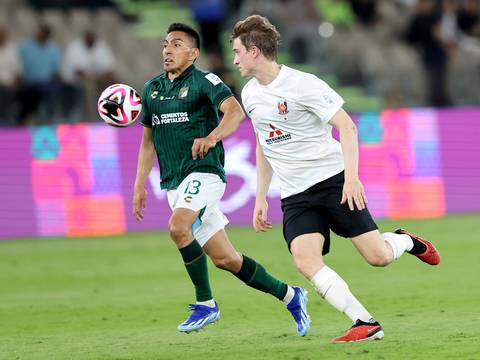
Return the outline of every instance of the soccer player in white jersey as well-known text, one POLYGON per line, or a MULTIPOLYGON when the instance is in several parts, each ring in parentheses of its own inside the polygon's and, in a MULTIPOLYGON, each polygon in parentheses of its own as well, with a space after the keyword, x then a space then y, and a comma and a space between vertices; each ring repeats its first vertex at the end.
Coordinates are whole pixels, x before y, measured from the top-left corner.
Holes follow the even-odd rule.
POLYGON ((358 143, 356 126, 342 107, 344 102, 341 96, 315 75, 299 71, 277 63, 276 56, 280 35, 276 29, 264 16, 252 15, 236 24, 232 32, 234 62, 243 77, 252 77, 242 90, 242 103, 252 121, 257 139, 256 155, 257 169, 256 203, 253 215, 253 225, 256 231, 266 231, 272 227, 267 215, 268 206, 266 197, 273 172, 280 178, 283 218, 283 233, 297 269, 310 281, 321 297, 352 320, 353 325, 344 335, 334 339, 334 343, 380 339, 384 337, 383 328, 351 292, 345 281, 333 270, 325 264, 323 256, 329 252, 330 230, 343 237, 349 238, 368 263, 374 266, 386 266, 406 252, 431 265, 438 265, 441 256, 431 243, 402 229, 391 232, 380 233, 366 206, 367 198, 358 175, 358 143), (331 134, 332 126, 340 132, 340 142, 336 141, 331 134))

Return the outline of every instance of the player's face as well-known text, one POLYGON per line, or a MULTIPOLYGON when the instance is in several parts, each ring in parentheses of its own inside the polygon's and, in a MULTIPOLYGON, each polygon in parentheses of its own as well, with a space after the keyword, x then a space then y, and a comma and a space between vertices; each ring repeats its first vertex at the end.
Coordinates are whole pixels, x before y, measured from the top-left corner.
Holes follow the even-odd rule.
POLYGON ((198 55, 198 49, 193 46, 192 41, 188 36, 188 35, 180 31, 174 31, 169 33, 164 41, 163 48, 163 66, 165 71, 170 72, 175 72, 184 70, 187 67, 195 60, 198 55))
POLYGON ((251 76, 253 75, 254 62, 254 58, 252 52, 248 50, 243 44, 239 38, 234 38, 233 43, 234 61, 233 59, 234 64, 239 70, 242 77, 251 76))

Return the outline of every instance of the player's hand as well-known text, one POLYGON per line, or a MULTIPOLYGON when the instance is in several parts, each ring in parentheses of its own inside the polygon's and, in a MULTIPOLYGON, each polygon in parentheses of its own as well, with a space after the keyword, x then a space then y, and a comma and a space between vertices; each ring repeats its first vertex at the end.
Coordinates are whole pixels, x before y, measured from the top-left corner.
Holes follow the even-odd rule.
POLYGON ((367 199, 363 185, 359 179, 355 179, 353 180, 346 180, 343 187, 343 191, 342 195, 341 204, 343 204, 347 202, 350 210, 355 210, 355 205, 358 210, 362 210, 366 208, 367 199))
POLYGON ((213 137, 209 136, 207 136, 207 137, 195 139, 192 146, 192 156, 193 160, 196 160, 198 156, 202 159, 203 159, 211 148, 215 147, 215 146, 217 142, 213 137))
POLYGON ((256 232, 260 232, 258 231, 265 232, 273 227, 272 226, 272 225, 268 220, 267 214, 268 210, 268 204, 266 200, 259 200, 261 201, 256 201, 256 202, 253 214, 253 226, 256 232))
POLYGON ((145 209, 146 205, 146 197, 147 193, 145 189, 143 187, 141 188, 135 188, 134 192, 133 201, 133 214, 137 221, 143 221, 144 216, 143 213, 143 209, 145 209))

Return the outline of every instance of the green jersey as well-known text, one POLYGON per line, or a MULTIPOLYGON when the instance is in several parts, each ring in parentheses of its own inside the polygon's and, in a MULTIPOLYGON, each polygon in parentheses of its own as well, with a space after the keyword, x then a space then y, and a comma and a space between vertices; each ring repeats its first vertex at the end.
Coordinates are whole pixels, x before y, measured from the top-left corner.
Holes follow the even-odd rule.
POLYGON ((206 137, 219 124, 218 109, 223 100, 232 95, 231 91, 216 75, 199 69, 193 65, 188 68, 178 77, 171 81, 165 73, 152 79, 145 84, 142 100, 142 125, 152 128, 154 146, 156 151, 160 167, 162 189, 175 189, 187 175, 193 172, 200 172, 217 174, 226 183, 224 167, 224 150, 221 142, 217 143, 215 147, 209 150, 204 159, 193 160, 191 150, 194 139, 206 137))

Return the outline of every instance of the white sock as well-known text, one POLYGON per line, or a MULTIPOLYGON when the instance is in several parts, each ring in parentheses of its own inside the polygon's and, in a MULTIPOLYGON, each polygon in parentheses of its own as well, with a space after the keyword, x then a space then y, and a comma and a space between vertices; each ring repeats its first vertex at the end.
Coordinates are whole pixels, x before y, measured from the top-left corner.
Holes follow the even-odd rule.
POLYGON ((284 304, 288 305, 293 298, 295 294, 295 292, 293 288, 289 285, 287 285, 287 292, 285 296, 282 301, 284 302, 284 304))
POLYGON ((385 241, 389 243, 392 249, 395 260, 399 258, 405 251, 410 251, 413 247, 413 242, 409 235, 403 234, 399 234, 388 232, 386 232, 381 235, 385 241))
POLYGON ((207 306, 211 308, 214 308, 215 306, 215 301, 212 299, 205 301, 197 301, 196 304, 201 305, 207 306))
POLYGON ((319 294, 334 307, 341 312, 344 313, 354 322, 358 319, 367 322, 373 317, 370 314, 356 298, 351 292, 347 284, 337 273, 327 266, 323 266, 320 271, 315 274, 311 280, 311 282, 319 294))

